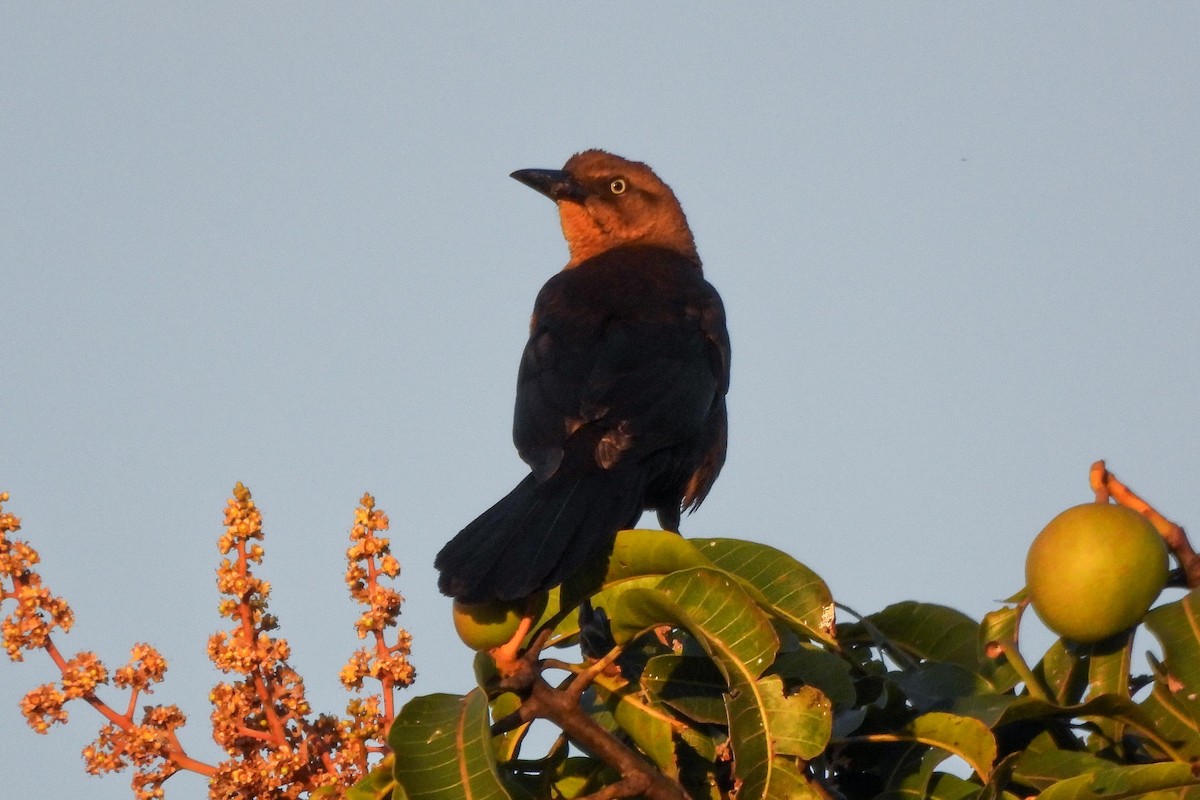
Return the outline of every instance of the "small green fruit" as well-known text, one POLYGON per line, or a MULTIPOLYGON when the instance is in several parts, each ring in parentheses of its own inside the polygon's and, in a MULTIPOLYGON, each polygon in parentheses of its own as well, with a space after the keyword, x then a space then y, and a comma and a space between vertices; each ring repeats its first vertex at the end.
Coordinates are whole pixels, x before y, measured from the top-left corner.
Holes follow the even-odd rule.
POLYGON ((1082 643, 1097 642, 1124 631, 1140 621, 1165 586, 1168 572, 1167 550, 1162 538, 1144 516, 1126 507, 1104 503, 1089 503, 1064 510, 1045 527, 1031 545, 1026 562, 1026 581, 1032 606, 1047 627, 1064 638, 1082 643))
POLYGON ((540 616, 546 605, 547 593, 543 592, 533 601, 527 599, 512 601, 490 601, 479 603, 465 603, 455 600, 453 604, 453 622, 460 639, 469 647, 477 651, 491 650, 510 641, 516 632, 526 611, 535 617, 540 616))

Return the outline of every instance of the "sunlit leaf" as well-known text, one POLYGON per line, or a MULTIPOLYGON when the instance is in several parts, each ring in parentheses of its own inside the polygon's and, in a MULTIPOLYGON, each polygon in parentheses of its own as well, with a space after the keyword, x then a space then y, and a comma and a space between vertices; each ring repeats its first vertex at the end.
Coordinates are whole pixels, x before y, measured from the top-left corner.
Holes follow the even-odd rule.
POLYGON ((661 578, 652 589, 639 588, 626 592, 619 598, 613 622, 613 630, 640 631, 662 624, 680 624, 691 632, 730 681, 730 670, 747 673, 755 680, 773 660, 778 646, 778 640, 767 617, 734 579, 719 570, 699 568, 674 573, 661 578))
POLYGON ((1080 702, 1087 687, 1086 663, 1077 652, 1067 647, 1063 640, 1058 639, 1051 645, 1034 671, 1059 705, 1075 704, 1080 702))
POLYGON ((1200 798, 1200 779, 1188 764, 1160 763, 1158 764, 1117 766, 1061 781, 1046 788, 1039 796, 1040 800, 1121 800, 1125 798, 1185 798, 1189 800, 1200 798))
POLYGON ((490 740, 487 700, 482 691, 477 689, 465 696, 435 694, 414 698, 401 709, 389 734, 388 742, 395 756, 394 776, 411 800, 512 800, 495 772, 495 763, 490 740))
MULTIPOLYGON (((1111 694, 1127 698, 1130 694, 1130 670, 1132 658, 1133 631, 1102 644, 1094 645, 1088 651, 1088 698, 1111 694)), ((1115 746, 1122 747, 1126 725, 1120 718, 1092 717, 1097 734, 1088 739, 1089 750, 1099 751, 1115 746)))
POLYGON ((1164 658, 1156 676, 1154 690, 1142 704, 1145 713, 1153 720, 1164 737, 1173 744, 1178 755, 1186 759, 1200 760, 1200 590, 1194 590, 1181 599, 1154 609, 1146 616, 1145 625, 1162 645, 1164 658))
POLYGON ((1057 749, 1046 751, 1028 751, 1021 753, 1014 770, 1013 777, 1022 784, 1038 790, 1042 790, 1062 780, 1096 772, 1113 767, 1113 762, 1101 758, 1089 752, 1057 749))
POLYGON ((1010 690, 1020 682, 1020 676, 1004 656, 992 652, 994 643, 1002 640, 1017 641, 1019 626, 1024 610, 1021 606, 1007 606, 985 614, 980 623, 977 644, 980 666, 980 672, 988 681, 994 691, 1003 692, 1010 690))
POLYGON ((817 640, 834 644, 835 609, 830 589, 817 574, 788 554, 763 544, 733 539, 697 539, 692 541, 700 553, 717 566, 742 580, 753 597, 776 615, 799 631, 817 640))
POLYGON ((910 741, 934 747, 961 758, 984 780, 988 779, 997 755, 996 741, 990 729, 976 719, 940 712, 932 712, 917 717, 897 732, 872 734, 863 738, 869 741, 884 742, 901 742, 910 741))
POLYGON ((595 791, 603 786, 614 782, 615 777, 610 768, 595 759, 583 757, 569 757, 555 767, 552 781, 555 788, 563 798, 575 798, 595 791))
MULTIPOLYGON (((352 787, 345 791, 345 800, 405 800, 405 795, 402 788, 396 782, 393 775, 394 761, 394 756, 389 754, 362 779, 352 787)), ((326 792, 330 796, 336 796, 332 789, 318 790, 311 795, 314 800, 319 800, 326 792)))
POLYGON ((814 687, 805 686, 790 694, 784 694, 782 680, 776 676, 769 676, 761 679, 758 683, 767 713, 771 738, 775 753, 811 759, 823 752, 830 738, 832 726, 832 705, 826 696, 814 687))
POLYGON ((662 705, 645 700, 636 689, 620 676, 602 674, 597 676, 593 684, 600 700, 608 705, 617 724, 654 763, 664 774, 678 779, 679 769, 676 759, 674 737, 677 728, 684 728, 662 705))
POLYGON ((771 772, 772 778, 766 800, 824 800, 828 795, 818 792, 803 775, 795 764, 784 758, 774 758, 771 772))
MULTIPOLYGON (((736 580, 716 569, 694 569, 667 575, 654 590, 641 589, 628 592, 622 597, 615 617, 627 625, 642 629, 663 623, 687 629, 721 671, 729 688, 727 703, 730 741, 733 747, 735 777, 741 780, 739 800, 754 800, 777 796, 774 786, 792 780, 788 773, 776 771, 776 743, 772 729, 775 694, 782 700, 782 681, 777 677, 756 680, 773 659, 779 642, 768 619, 736 580)), ((789 708, 779 723, 788 727, 787 746, 797 746, 821 735, 796 726, 797 709, 789 708)))
POLYGON ((634 578, 653 575, 661 576, 682 570, 712 565, 692 543, 676 533, 652 529, 632 529, 618 531, 608 561, 595 561, 582 572, 570 579, 562 588, 562 603, 564 607, 577 606, 582 600, 603 588, 634 578))

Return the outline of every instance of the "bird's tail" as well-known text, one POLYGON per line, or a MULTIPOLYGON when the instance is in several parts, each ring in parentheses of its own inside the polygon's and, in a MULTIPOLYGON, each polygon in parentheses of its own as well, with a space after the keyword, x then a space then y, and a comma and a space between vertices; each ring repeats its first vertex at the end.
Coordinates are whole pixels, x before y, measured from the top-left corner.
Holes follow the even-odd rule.
POLYGON ((512 491, 455 536, 438 554, 434 564, 440 572, 438 587, 445 594, 465 602, 518 599, 563 582, 611 543, 616 531, 633 526, 642 512, 646 475, 641 469, 594 470, 568 475, 558 473, 539 484, 531 473, 512 491))

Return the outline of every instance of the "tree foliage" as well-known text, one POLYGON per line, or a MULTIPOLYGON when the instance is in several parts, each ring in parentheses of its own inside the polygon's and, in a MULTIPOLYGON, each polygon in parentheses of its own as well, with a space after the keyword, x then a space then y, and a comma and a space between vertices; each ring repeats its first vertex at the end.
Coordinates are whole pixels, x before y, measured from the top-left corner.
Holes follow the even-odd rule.
MULTIPOLYGON (((547 609, 525 641, 536 679, 557 669, 568 673, 557 691, 577 694, 577 710, 693 797, 705 800, 820 797, 933 799, 1200 797, 1200 589, 1153 609, 1143 624, 1162 646, 1162 657, 1142 662, 1133 649, 1134 630, 1085 648, 1059 639, 1033 664, 1017 647, 1026 605, 1020 596, 977 621, 944 605, 907 601, 861 618, 842 612, 846 620, 835 625, 835 603, 825 583, 801 562, 765 545, 729 539, 688 540, 658 531, 622 531, 606 570, 554 591, 547 609), (547 657, 547 652, 577 644, 581 635, 579 601, 586 597, 608 617, 614 648, 606 657, 573 664, 547 657)), ((513 715, 525 696, 485 653, 477 659, 478 686, 464 696, 434 695, 414 699, 399 713, 389 739, 396 760, 358 788, 362 796, 438 800, 453 798, 565 798, 630 796, 614 766, 559 739, 547 753, 529 761, 521 757, 530 715, 513 715)))

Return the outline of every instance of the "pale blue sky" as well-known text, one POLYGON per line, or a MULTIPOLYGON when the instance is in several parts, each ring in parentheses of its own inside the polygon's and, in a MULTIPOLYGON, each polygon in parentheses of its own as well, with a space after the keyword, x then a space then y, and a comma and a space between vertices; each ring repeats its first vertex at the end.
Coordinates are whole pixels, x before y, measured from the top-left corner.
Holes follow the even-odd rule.
MULTIPOLYGON (((470 689, 470 657, 449 628, 449 602, 436 593, 432 558, 442 543, 525 474, 509 440, 515 371, 536 289, 567 259, 551 203, 506 176, 517 167, 556 167, 577 150, 598 146, 652 164, 683 201, 710 278, 726 301, 734 350, 729 463, 702 510, 684 521, 686 535, 750 537, 786 549, 825 577, 839 600, 866 612, 909 597, 945 603, 979 616, 1021 586, 1025 547, 1057 510, 1088 499, 1087 466, 1100 456, 1178 522, 1200 526, 1200 147, 1200 6, 1193 4, 880 4, 854 7, 805 5, 438 5, 26 4, 0 6, 0 485, 44 559, 44 577, 80 617, 63 649, 94 649, 115 668, 138 640, 156 644, 172 666, 154 701, 179 703, 192 719, 182 736, 197 757, 209 758, 207 635, 220 628, 213 577, 225 498, 243 480, 264 511, 271 599, 318 710, 345 704, 335 673, 357 644, 340 562, 357 497, 369 489, 391 516, 420 693, 470 689)), ((80 705, 71 725, 39 738, 23 726, 16 705, 23 692, 54 677, 43 658, 0 666, 0 795, 127 798, 127 777, 86 778, 78 754, 100 719, 80 705)), ((170 799, 203 797, 203 781, 182 775, 167 784, 170 799)))

